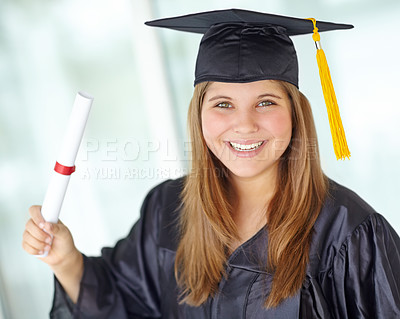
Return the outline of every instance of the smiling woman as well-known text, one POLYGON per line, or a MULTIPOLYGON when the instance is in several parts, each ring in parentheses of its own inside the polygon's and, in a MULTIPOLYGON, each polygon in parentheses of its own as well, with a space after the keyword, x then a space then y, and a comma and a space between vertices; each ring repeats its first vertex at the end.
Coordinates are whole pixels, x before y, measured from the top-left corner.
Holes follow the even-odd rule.
POLYGON ((217 256, 224 256, 224 251, 218 251, 219 241, 232 253, 242 244, 247 242, 267 224, 269 233, 268 264, 264 265, 266 272, 275 272, 274 284, 276 288, 271 291, 268 304, 274 306, 295 293, 304 279, 312 233, 312 225, 317 217, 327 190, 327 180, 321 170, 317 145, 309 148, 308 141, 316 141, 316 133, 310 106, 306 98, 291 84, 279 81, 266 80, 248 83, 234 83, 208 82, 197 85, 189 109, 188 120, 191 138, 193 142, 192 174, 187 177, 183 200, 184 206, 182 218, 183 231, 182 240, 178 249, 176 266, 181 272, 181 284, 187 287, 189 303, 197 304, 217 287, 225 261, 217 256), (256 151, 246 150, 248 156, 240 157, 240 153, 228 145, 232 140, 239 141, 244 145, 258 141, 263 144, 256 151), (189 254, 200 236, 202 242, 207 243, 206 254, 198 253, 189 254), (214 226, 216 235, 204 234, 202 230, 210 223, 214 226), (199 282, 189 279, 206 276, 202 285, 190 285, 199 282), (194 214, 195 207, 203 207, 204 213, 194 214), (297 251, 296 258, 284 252, 297 251), (212 268, 218 262, 222 268, 212 268), (219 104, 230 106, 220 109, 219 104))
MULTIPOLYGON (((143 204, 140 218, 128 235, 112 248, 104 248, 100 257, 86 257, 75 247, 71 234, 65 225, 46 223, 41 216, 40 207, 30 207, 31 218, 26 225, 23 243, 25 250, 32 255, 45 248, 50 252, 43 260, 50 266, 56 277, 52 318, 175 318, 179 319, 272 318, 394 318, 400 315, 400 276, 396 270, 400 268, 400 238, 385 219, 353 192, 329 179, 321 169, 316 132, 310 105, 306 97, 299 91, 297 57, 289 35, 316 32, 313 22, 307 20, 233 9, 208 12, 154 21, 147 24, 204 33, 200 46, 196 68, 195 87, 188 114, 188 124, 192 147, 191 170, 187 176, 162 183, 149 192, 143 204)), ((320 30, 347 29, 352 26, 317 21, 320 30)))

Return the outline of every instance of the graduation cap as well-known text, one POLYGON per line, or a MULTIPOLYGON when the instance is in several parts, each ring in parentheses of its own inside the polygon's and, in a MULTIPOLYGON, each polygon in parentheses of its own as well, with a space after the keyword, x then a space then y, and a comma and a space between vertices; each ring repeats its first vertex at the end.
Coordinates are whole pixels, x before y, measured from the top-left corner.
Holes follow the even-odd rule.
POLYGON ((335 153, 338 160, 350 156, 328 67, 325 55, 320 44, 320 36, 318 32, 353 28, 352 25, 318 21, 314 19, 303 19, 238 9, 212 11, 150 21, 146 25, 204 34, 200 43, 195 72, 195 85, 207 81, 242 83, 263 80, 279 80, 288 82, 298 87, 298 64, 296 52, 290 36, 305 34, 312 34, 317 47, 317 58, 322 87, 327 108, 335 153))

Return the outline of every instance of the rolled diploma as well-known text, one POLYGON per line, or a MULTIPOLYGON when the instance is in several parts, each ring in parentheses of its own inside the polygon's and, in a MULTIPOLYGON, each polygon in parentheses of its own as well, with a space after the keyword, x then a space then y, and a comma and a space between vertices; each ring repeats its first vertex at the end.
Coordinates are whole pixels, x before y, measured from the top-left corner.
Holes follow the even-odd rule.
MULTIPOLYGON (((93 97, 83 92, 78 92, 76 96, 64 138, 58 155, 57 162, 64 166, 70 167, 74 166, 75 161, 83 135, 90 110, 93 101, 93 97)), ((70 175, 64 175, 57 172, 53 171, 44 199, 41 210, 43 218, 48 222, 57 223, 62 204, 65 196, 70 177, 70 175)))

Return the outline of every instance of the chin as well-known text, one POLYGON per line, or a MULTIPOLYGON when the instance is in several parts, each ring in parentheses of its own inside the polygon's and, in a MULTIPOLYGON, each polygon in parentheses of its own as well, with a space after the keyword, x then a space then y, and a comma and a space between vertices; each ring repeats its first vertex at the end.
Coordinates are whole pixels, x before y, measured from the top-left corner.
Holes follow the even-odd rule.
POLYGON ((239 167, 235 167, 232 165, 226 165, 232 175, 236 177, 241 178, 249 179, 261 176, 269 173, 277 168, 277 162, 278 164, 277 160, 276 162, 269 164, 271 165, 266 165, 263 167, 251 167, 251 165, 248 165, 244 164, 239 167))

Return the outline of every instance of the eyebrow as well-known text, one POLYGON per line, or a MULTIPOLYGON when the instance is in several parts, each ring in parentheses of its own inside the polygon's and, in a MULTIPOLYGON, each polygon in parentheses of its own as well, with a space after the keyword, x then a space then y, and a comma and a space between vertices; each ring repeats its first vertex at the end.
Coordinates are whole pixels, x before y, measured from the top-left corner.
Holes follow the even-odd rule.
MULTIPOLYGON (((208 102, 214 101, 219 99, 232 100, 232 98, 228 96, 220 95, 216 95, 208 100, 208 102)), ((266 97, 271 97, 279 99, 282 99, 282 97, 274 94, 269 93, 265 93, 258 96, 257 99, 260 99, 266 97)))
POLYGON ((208 102, 209 102, 220 99, 231 100, 233 99, 227 96, 219 95, 218 95, 216 96, 215 96, 209 99, 208 102))
POLYGON ((282 98, 281 96, 269 93, 264 94, 260 95, 259 94, 258 99, 260 99, 264 97, 271 97, 279 99, 283 99, 282 98))

